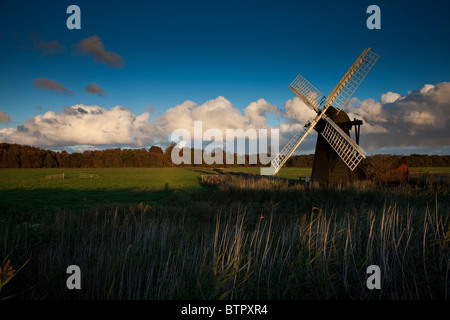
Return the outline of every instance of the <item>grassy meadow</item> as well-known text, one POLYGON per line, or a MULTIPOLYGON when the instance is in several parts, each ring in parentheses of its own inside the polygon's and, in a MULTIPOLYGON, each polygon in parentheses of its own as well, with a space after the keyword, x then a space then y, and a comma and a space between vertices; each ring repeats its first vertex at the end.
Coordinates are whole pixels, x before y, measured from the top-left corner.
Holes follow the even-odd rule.
MULTIPOLYGON (((450 292, 450 197, 448 185, 449 168, 412 168, 412 182, 408 184, 377 184, 369 181, 326 187, 314 184, 292 183, 285 179, 252 179, 236 176, 227 176, 224 184, 216 186, 201 183, 201 176, 213 174, 213 170, 200 168, 141 169, 0 169, 0 249, 2 268, 0 288, 0 299, 296 299, 394 299, 448 299, 450 292), (66 267, 77 264, 81 270, 81 290, 68 290, 66 267), (371 264, 381 268, 381 289, 369 290, 366 285, 367 276, 366 269, 371 264), (64 172, 66 180, 45 180, 46 176, 64 172), (4 267, 8 259, 16 272, 6 272, 4 267), (79 173, 98 174, 98 178, 82 178, 79 173)), ((297 180, 310 174, 310 169, 283 167, 278 176, 297 180)), ((236 168, 235 171, 258 173, 259 168, 236 168)))
POLYGON ((155 168, 137 169, 133 168, 115 169, 66 169, 1 169, 0 206, 9 208, 14 207, 30 210, 37 210, 67 207, 74 209, 103 205, 130 205, 160 200, 166 194, 168 189, 191 190, 200 189, 199 178, 204 171, 200 169, 187 170, 174 168, 155 168), (54 180, 44 179, 48 176, 64 173, 65 180, 54 180), (98 175, 98 178, 82 178, 79 174, 98 175))

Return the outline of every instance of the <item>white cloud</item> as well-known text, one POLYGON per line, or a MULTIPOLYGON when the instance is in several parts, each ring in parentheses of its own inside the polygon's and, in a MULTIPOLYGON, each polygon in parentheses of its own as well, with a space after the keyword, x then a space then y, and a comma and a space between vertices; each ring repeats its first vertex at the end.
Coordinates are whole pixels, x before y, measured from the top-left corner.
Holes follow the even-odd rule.
POLYGON ((265 115, 266 111, 268 113, 276 114, 280 113, 277 107, 269 103, 264 99, 260 98, 255 102, 250 103, 244 110, 244 113, 247 118, 248 126, 252 126, 256 128, 267 128, 267 118, 265 115))
POLYGON ((188 100, 181 104, 167 110, 163 115, 156 119, 156 122, 167 128, 169 132, 182 128, 188 130, 193 136, 194 121, 202 121, 202 127, 203 131, 210 129, 219 129, 224 136, 227 129, 241 129, 246 130, 249 128, 261 129, 268 128, 265 112, 274 113, 279 113, 278 109, 263 99, 259 99, 255 102, 251 102, 242 112, 232 105, 230 101, 223 97, 219 96, 200 105, 188 100))
POLYGON ((94 145, 105 145, 109 144, 120 145, 128 145, 141 146, 154 141, 162 137, 162 133, 159 127, 148 122, 150 115, 147 113, 137 116, 127 109, 120 106, 113 107, 109 110, 98 106, 88 106, 80 104, 71 107, 67 107, 60 113, 49 111, 44 114, 33 117, 27 120, 24 124, 14 128, 9 128, 0 130, 0 139, 5 142, 16 143, 46 147, 55 146, 94 145))
POLYGON ((194 101, 187 100, 184 102, 174 107, 168 109, 163 115, 156 119, 157 122, 162 126, 163 126, 170 132, 174 131, 175 129, 182 128, 188 129, 190 132, 193 127, 193 122, 191 114, 193 108, 197 105, 194 101))
POLYGON ((226 99, 220 96, 215 99, 210 100, 199 106, 192 109, 191 116, 194 121, 203 121, 203 130, 214 128, 221 130, 223 133, 227 129, 243 128, 246 127, 246 117, 226 99))
POLYGON ((287 100, 284 105, 286 111, 283 115, 287 120, 293 121, 297 123, 303 124, 317 116, 317 113, 309 108, 308 106, 297 97, 287 100))
POLYGON ((194 121, 202 121, 203 132, 209 129, 220 129, 225 137, 226 129, 255 129, 268 128, 265 112, 278 112, 277 108, 263 99, 250 103, 242 112, 236 108, 224 97, 219 96, 200 105, 188 100, 168 110, 157 118, 152 120, 149 112, 136 115, 126 108, 121 106, 116 106, 110 109, 103 108, 99 106, 89 106, 80 104, 65 108, 60 114, 51 111, 32 117, 16 128, 6 128, 0 130, 0 141, 47 147, 52 147, 86 145, 113 145, 137 147, 144 146, 158 142, 166 143, 171 133, 176 129, 187 129, 193 137, 193 129, 194 121))
POLYGON ((356 113, 367 121, 376 123, 383 122, 388 122, 388 120, 383 113, 383 105, 381 102, 377 102, 373 99, 367 99, 359 102, 357 98, 351 99, 351 104, 356 104, 358 107, 354 107, 351 105, 348 106, 347 109, 349 113, 356 113))
MULTIPOLYGON (((153 120, 149 111, 138 115, 119 105, 109 109, 98 106, 89 106, 80 104, 65 108, 61 113, 50 111, 33 117, 15 128, 0 129, 0 142, 6 142, 56 148, 64 146, 71 147, 82 145, 111 147, 116 146, 138 147, 168 143, 171 133, 177 129, 186 129, 193 137, 194 121, 202 121, 202 130, 219 129, 225 138, 226 129, 264 129, 275 128, 279 130, 281 149, 297 133, 302 130, 304 124, 315 116, 315 112, 309 109, 299 98, 295 97, 286 101, 282 111, 262 98, 252 102, 241 111, 225 98, 221 96, 201 104, 188 100, 167 110, 153 120), (267 122, 267 113, 279 115, 285 120, 275 127, 270 127, 267 122)), ((425 85, 403 97, 393 92, 388 92, 382 95, 379 101, 368 99, 361 101, 354 98, 345 110, 351 119, 356 118, 363 120, 360 142, 362 147, 368 151, 383 148, 429 148, 449 145, 450 127, 450 83, 442 83, 435 85, 425 85)), ((317 135, 314 129, 301 145, 300 152, 313 151, 317 135)))
POLYGON ((410 123, 414 125, 424 126, 430 126, 435 125, 436 121, 436 116, 427 111, 419 112, 421 111, 411 111, 411 112, 405 115, 404 120, 405 123, 410 123))
POLYGON ((429 84, 425 84, 419 91, 420 93, 425 95, 426 94, 432 89, 436 86, 429 84))
POLYGON ((390 91, 386 93, 381 95, 381 100, 380 100, 382 104, 391 103, 392 103, 400 99, 401 97, 401 95, 397 93, 391 92, 390 91))

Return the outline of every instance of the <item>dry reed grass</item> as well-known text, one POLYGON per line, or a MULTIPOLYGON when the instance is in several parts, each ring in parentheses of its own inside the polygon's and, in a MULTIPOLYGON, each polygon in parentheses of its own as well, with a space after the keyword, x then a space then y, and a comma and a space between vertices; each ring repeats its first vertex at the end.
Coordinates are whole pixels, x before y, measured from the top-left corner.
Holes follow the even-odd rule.
POLYGON ((60 299, 448 299, 449 291, 450 236, 448 190, 447 186, 433 185, 380 186, 366 182, 329 188, 311 184, 289 186, 287 182, 264 179, 255 181, 233 177, 228 183, 208 192, 174 192, 171 204, 159 207, 142 206, 98 208, 80 213, 62 210, 37 218, 10 212, 4 214, 0 230, 3 252, 13 249, 14 261, 22 261, 33 252, 33 257, 13 286, 7 286, 8 293, 29 299, 53 298, 60 299), (65 286, 66 267, 72 264, 80 266, 82 273, 82 290, 69 291, 65 286), (366 286, 366 268, 371 264, 379 265, 382 273, 381 290, 369 290, 366 286), (33 228, 23 223, 23 219, 33 220, 33 228))

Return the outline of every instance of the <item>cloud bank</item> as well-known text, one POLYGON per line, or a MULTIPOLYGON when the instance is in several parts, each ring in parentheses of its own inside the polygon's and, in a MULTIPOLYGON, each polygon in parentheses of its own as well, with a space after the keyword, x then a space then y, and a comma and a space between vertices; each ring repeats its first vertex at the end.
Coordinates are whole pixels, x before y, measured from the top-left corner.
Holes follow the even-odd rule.
POLYGON ((0 130, 0 139, 5 142, 18 143, 46 147, 56 147, 80 145, 108 145, 141 146, 150 144, 162 138, 162 128, 149 122, 150 117, 149 113, 144 113, 138 116, 126 108, 119 106, 114 107, 109 110, 98 106, 88 106, 80 104, 69 107, 65 107, 61 113, 49 111, 42 115, 38 115, 27 120, 24 124, 14 128, 8 128, 0 130))
POLYGON ((219 96, 200 105, 192 101, 187 100, 181 104, 169 109, 162 115, 156 119, 158 123, 166 128, 169 133, 178 128, 183 128, 189 131, 193 136, 194 121, 202 121, 202 127, 203 131, 210 129, 219 129, 224 136, 227 129, 241 129, 245 131, 250 128, 259 129, 268 129, 266 113, 274 113, 278 112, 277 106, 272 105, 262 98, 249 104, 242 112, 232 105, 230 101, 223 97, 219 96))
MULTIPOLYGON (((301 100, 295 97, 286 101, 282 111, 262 98, 252 102, 241 111, 224 97, 220 96, 200 104, 188 100, 167 110, 155 118, 151 118, 151 113, 147 112, 137 115, 124 106, 118 106, 108 109, 98 106, 91 106, 80 104, 65 108, 60 114, 50 111, 33 117, 15 128, 5 128, 0 130, 0 141, 38 146, 48 148, 66 147, 82 145, 116 147, 145 147, 156 144, 164 145, 169 143, 171 134, 176 129, 187 129, 193 136, 194 128, 194 121, 202 121, 202 130, 219 129, 225 138, 226 129, 279 129, 281 149, 290 138, 302 128, 305 123, 316 115, 301 100), (280 117, 281 122, 275 126, 269 126, 267 116, 270 114, 280 117)), ((450 127, 450 83, 442 83, 435 85, 425 85, 420 89, 410 92, 405 96, 392 92, 383 93, 378 102, 374 99, 359 100, 355 97, 345 109, 351 119, 355 118, 362 119, 364 123, 361 129, 360 145, 367 151, 383 148, 429 148, 449 145, 450 127)), ((316 134, 310 134, 301 146, 301 152, 314 152, 316 134)), ((1 119, 7 119, 0 114, 1 119)))
POLYGON ((379 102, 371 99, 360 101, 354 98, 346 109, 351 119, 358 118, 365 122, 361 127, 361 143, 362 147, 372 151, 381 148, 402 148, 407 147, 426 148, 450 145, 450 81, 434 85, 427 84, 417 90, 408 92, 407 97, 396 93, 390 92, 382 95, 379 102))
POLYGON ((278 112, 277 108, 263 99, 251 103, 245 108, 243 113, 236 108, 224 97, 219 96, 200 105, 188 100, 168 110, 157 118, 151 119, 150 112, 145 112, 137 116, 125 107, 118 106, 108 109, 97 106, 89 106, 80 104, 64 108, 61 113, 49 111, 41 115, 34 116, 16 128, 6 128, 0 130, 0 141, 5 142, 32 145, 46 148, 82 145, 88 145, 142 147, 157 143, 162 144, 169 143, 171 134, 176 129, 183 128, 194 134, 194 121, 203 121, 203 131, 214 128, 222 131, 225 138, 225 130, 230 129, 269 128, 264 112, 278 112))

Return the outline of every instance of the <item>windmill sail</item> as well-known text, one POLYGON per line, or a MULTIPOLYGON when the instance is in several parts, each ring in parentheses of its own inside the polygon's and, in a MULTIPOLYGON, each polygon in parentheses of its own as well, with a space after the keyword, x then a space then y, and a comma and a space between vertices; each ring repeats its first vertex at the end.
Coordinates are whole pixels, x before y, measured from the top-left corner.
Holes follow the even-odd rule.
POLYGON ((365 158, 365 151, 350 138, 335 122, 328 118, 329 117, 324 116, 323 118, 326 122, 324 129, 321 134, 327 141, 332 147, 344 162, 350 169, 352 171, 354 170, 362 159, 365 158))
POLYGON ((301 143, 312 130, 319 120, 326 114, 321 113, 315 117, 312 121, 308 121, 306 125, 303 128, 303 130, 299 131, 288 143, 275 157, 271 162, 271 168, 261 168, 261 175, 269 175, 276 174, 289 158, 292 154, 298 147, 301 143))
POLYGON ((327 106, 332 105, 339 110, 344 106, 353 94, 377 60, 379 56, 371 51, 367 47, 344 76, 332 92, 327 98, 327 106))
POLYGON ((310 83, 306 79, 299 74, 292 82, 289 87, 308 107, 315 111, 319 113, 320 111, 319 109, 326 99, 326 97, 322 94, 310 83))

